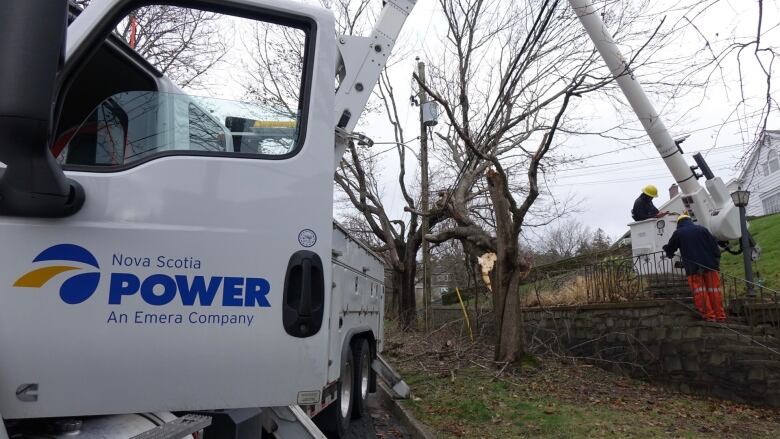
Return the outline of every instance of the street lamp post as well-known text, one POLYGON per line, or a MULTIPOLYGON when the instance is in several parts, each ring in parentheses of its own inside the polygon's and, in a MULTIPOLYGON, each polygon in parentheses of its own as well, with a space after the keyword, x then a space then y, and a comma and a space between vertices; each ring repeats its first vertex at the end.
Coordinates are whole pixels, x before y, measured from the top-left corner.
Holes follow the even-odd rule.
POLYGON ((746 207, 749 202, 750 192, 746 190, 742 190, 741 185, 737 191, 733 192, 731 196, 735 206, 739 208, 741 232, 741 244, 743 256, 743 260, 746 280, 747 296, 751 298, 754 297, 753 282, 752 257, 752 249, 750 242, 747 226, 746 213, 746 207))

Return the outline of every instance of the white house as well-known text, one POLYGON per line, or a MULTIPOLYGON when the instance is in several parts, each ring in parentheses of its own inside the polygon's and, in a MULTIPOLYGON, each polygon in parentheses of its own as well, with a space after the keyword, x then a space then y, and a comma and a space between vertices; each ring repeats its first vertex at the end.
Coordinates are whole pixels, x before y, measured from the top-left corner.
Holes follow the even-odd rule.
POLYGON ((747 208, 747 215, 752 216, 761 216, 780 212, 780 131, 770 131, 766 130, 761 136, 738 179, 743 188, 751 192, 750 202, 747 208))
MULTIPOLYGON (((741 187, 751 192, 751 196, 747 211, 747 216, 761 216, 780 212, 780 131, 764 131, 756 147, 747 161, 745 166, 737 178, 727 182, 729 194, 741 187)), ((673 185, 669 190, 670 199, 659 207, 660 211, 682 212, 684 208, 679 195, 677 186, 673 185)))

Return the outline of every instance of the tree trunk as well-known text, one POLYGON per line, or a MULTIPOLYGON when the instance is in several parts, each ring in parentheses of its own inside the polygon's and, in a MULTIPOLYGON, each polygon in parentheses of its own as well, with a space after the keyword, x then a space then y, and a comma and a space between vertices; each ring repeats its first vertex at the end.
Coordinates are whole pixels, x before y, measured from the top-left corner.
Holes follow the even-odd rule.
POLYGON ((490 170, 486 174, 490 196, 493 205, 496 222, 496 262, 493 269, 493 277, 492 284, 497 337, 495 351, 495 360, 503 362, 514 362, 520 360, 524 352, 524 343, 522 325, 520 318, 519 286, 524 273, 524 266, 520 259, 518 238, 519 230, 514 225, 510 204, 506 196, 506 176, 500 172, 490 170))
POLYGON ((396 319, 400 318, 400 278, 398 272, 395 270, 390 269, 388 274, 387 272, 385 276, 386 283, 385 284, 385 317, 391 319, 396 319))
POLYGON ((494 294, 501 298, 500 305, 496 302, 495 312, 497 335, 495 351, 495 361, 512 362, 519 361, 524 353, 525 345, 520 310, 519 288, 524 272, 518 263, 509 263, 499 260, 494 268, 495 281, 493 284, 494 294))
POLYGON ((402 269, 393 269, 392 274, 396 297, 394 303, 395 307, 394 311, 399 319, 401 330, 416 329, 416 304, 415 289, 416 261, 413 254, 410 258, 408 254, 401 262, 402 269))
POLYGON ((400 298, 400 308, 399 313, 402 326, 405 330, 411 330, 416 328, 416 307, 415 284, 415 278, 416 264, 406 264, 407 266, 403 273, 401 273, 401 287, 399 288, 400 298))
POLYGON ((478 282, 476 276, 475 269, 476 263, 472 260, 474 259, 471 254, 466 254, 466 261, 465 261, 468 273, 468 285, 474 297, 474 318, 473 327, 475 332, 479 333, 479 323, 480 317, 479 298, 480 292, 478 282))

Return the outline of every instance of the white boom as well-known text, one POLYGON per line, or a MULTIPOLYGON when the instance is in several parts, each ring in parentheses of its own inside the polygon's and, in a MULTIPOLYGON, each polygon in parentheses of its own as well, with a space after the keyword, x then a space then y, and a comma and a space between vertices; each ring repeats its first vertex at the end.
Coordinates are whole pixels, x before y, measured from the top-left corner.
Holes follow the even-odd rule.
POLYGON ((630 66, 621 53, 603 22, 600 15, 593 7, 590 0, 569 0, 569 4, 574 10, 644 128, 681 190, 683 202, 691 217, 700 224, 710 229, 715 236, 721 240, 738 239, 741 235, 737 210, 730 198, 725 185, 719 177, 708 178, 706 185, 707 190, 701 187, 693 170, 684 159, 681 151, 641 87, 630 66))
POLYGON ((344 151, 348 137, 354 129, 387 62, 397 38, 408 16, 416 4, 416 0, 387 0, 370 35, 366 37, 360 36, 340 36, 338 40, 338 57, 336 74, 340 84, 336 93, 335 124, 337 130, 335 164, 333 165, 338 166, 344 151))

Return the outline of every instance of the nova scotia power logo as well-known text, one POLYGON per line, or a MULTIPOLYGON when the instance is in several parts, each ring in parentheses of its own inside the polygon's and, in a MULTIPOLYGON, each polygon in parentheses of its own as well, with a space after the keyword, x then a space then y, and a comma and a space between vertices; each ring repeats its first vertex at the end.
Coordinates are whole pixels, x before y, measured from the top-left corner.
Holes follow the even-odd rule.
POLYGON ((96 258, 85 248, 72 244, 60 244, 47 248, 33 259, 33 263, 49 263, 32 270, 22 276, 14 283, 14 287, 41 288, 53 278, 67 272, 80 272, 67 278, 60 286, 60 297, 66 304, 80 304, 93 295, 97 289, 100 279, 100 273, 92 271, 88 267, 100 268, 96 258), (84 269, 89 271, 83 274, 84 269))
POLYGON ((125 256, 121 253, 115 253, 108 268, 110 272, 99 273, 101 269, 95 256, 83 247, 73 244, 58 244, 44 250, 32 260, 36 267, 16 280, 13 287, 28 288, 42 288, 58 277, 60 299, 67 304, 74 305, 83 303, 95 294, 101 281, 101 277, 105 277, 104 288, 99 294, 111 309, 105 319, 106 324, 129 324, 148 325, 181 324, 225 326, 239 325, 252 326, 255 316, 249 309, 270 308, 269 295, 272 287, 266 278, 229 275, 201 275, 201 260, 190 255, 176 259, 164 256, 125 256))

